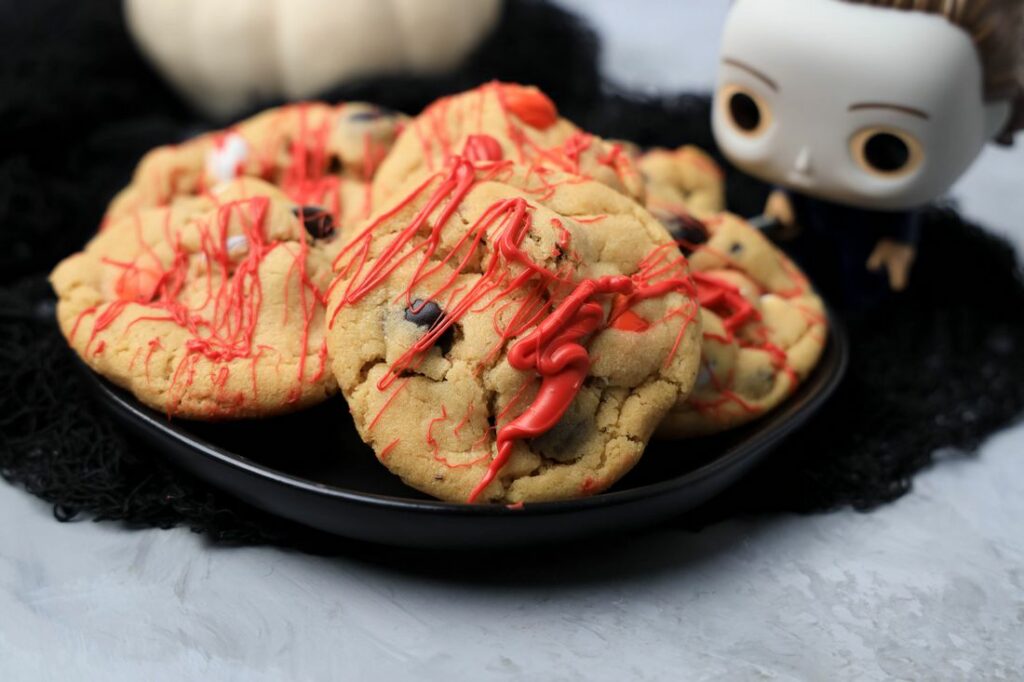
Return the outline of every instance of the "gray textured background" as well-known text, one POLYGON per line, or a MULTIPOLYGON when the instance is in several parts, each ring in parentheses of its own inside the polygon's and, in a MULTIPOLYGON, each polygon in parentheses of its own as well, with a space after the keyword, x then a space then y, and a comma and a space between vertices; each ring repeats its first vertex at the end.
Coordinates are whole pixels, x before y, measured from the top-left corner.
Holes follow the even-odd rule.
MULTIPOLYGON (((525 570, 521 585, 438 579, 347 558, 322 559, 279 550, 212 548, 187 531, 130 531, 112 524, 57 524, 47 504, 0 484, 0 680, 276 680, 349 679, 726 680, 1021 679, 1024 661, 1024 426, 994 437, 976 460, 948 453, 941 465, 917 478, 914 494, 875 513, 763 518, 721 524, 698 534, 661 528, 525 570)), ((604 67, 612 78, 635 87, 689 89, 709 87, 725 0, 561 0, 591 17, 608 41, 604 67)), ((1024 155, 992 150, 955 191, 967 212, 1024 244, 1024 155)))

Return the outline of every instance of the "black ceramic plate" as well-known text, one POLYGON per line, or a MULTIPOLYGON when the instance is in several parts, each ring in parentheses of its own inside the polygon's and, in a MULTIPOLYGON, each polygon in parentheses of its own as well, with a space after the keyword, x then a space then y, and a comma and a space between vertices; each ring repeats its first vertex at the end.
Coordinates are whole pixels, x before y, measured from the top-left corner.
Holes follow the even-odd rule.
POLYGON ((590 498, 564 502, 528 504, 519 509, 438 502, 410 489, 386 471, 356 434, 349 412, 340 398, 299 414, 264 420, 213 424, 171 419, 140 404, 134 397, 90 373, 104 403, 121 422, 182 468, 254 506, 305 525, 345 537, 395 545, 443 548, 503 546, 561 541, 643 526, 694 509, 736 481, 820 408, 837 387, 847 366, 848 350, 845 331, 835 324, 820 364, 795 395, 776 411, 745 427, 718 436, 696 440, 652 443, 638 466, 609 491, 590 498))

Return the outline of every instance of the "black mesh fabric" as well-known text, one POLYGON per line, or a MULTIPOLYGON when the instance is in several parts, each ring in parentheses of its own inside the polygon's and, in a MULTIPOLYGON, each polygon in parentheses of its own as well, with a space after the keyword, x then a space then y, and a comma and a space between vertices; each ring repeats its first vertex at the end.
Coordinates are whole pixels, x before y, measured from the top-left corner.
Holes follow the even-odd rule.
MULTIPOLYGON (((315 551, 332 551, 337 545, 249 507, 161 463, 145 445, 121 433, 95 404, 53 322, 53 301, 44 277, 58 259, 79 247, 94 230, 107 200, 128 178, 136 159, 152 145, 179 140, 211 124, 190 113, 139 58, 125 33, 117 1, 68 4, 41 0, 31 3, 0 3, 0 140, 0 475, 53 504, 57 519, 87 518, 117 520, 141 527, 187 526, 219 542, 291 544, 315 551)), ((937 452, 969 455, 989 434, 1016 421, 1024 408, 1024 287, 1012 248, 978 227, 965 223, 950 205, 929 210, 911 290, 881 309, 847 318, 853 353, 848 378, 828 406, 752 475, 702 510, 678 521, 693 528, 740 514, 821 511, 847 506, 867 511, 907 493, 914 474, 931 463, 937 452)), ((366 99, 412 113, 434 98, 494 78, 538 84, 552 95, 564 114, 599 134, 660 146, 694 143, 715 151, 708 123, 709 99, 698 95, 647 97, 608 90, 597 77, 597 41, 569 15, 543 2, 510 2, 501 25, 460 71, 433 78, 389 78, 357 83, 324 95, 326 99, 366 99)), ((749 216, 762 207, 766 188, 729 170, 729 206, 749 216)))

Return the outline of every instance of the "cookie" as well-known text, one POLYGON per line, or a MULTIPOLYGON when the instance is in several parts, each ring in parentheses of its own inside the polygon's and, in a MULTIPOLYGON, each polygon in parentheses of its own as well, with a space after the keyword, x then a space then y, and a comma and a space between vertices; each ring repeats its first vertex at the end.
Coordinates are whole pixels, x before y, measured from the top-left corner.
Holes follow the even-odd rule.
MULTIPOLYGON (((639 172, 621 145, 611 143, 583 131, 559 115, 553 102, 537 88, 512 84, 492 82, 469 91, 436 100, 405 127, 374 178, 374 198, 383 201, 411 177, 423 172, 435 172, 441 169, 450 155, 463 153, 474 136, 484 135, 497 142, 501 158, 511 163, 560 171, 599 181, 637 200, 643 200, 644 187, 639 172)), ((489 154, 488 150, 473 148, 467 152, 489 154)))
POLYGON ((668 224, 689 259, 698 292, 703 330, 701 370, 693 394, 674 407, 659 429, 659 436, 680 438, 710 434, 739 426, 765 414, 789 397, 817 364, 827 339, 828 327, 823 303, 796 265, 755 228, 732 214, 721 214, 701 221, 683 215, 668 224))
POLYGON ((675 150, 653 149, 643 154, 638 161, 645 185, 647 207, 656 214, 673 215, 687 213, 702 216, 717 214, 725 210, 725 193, 724 174, 711 157, 697 147, 686 145, 675 150))
POLYGON ((242 178, 195 197, 180 197, 164 207, 142 209, 110 223, 82 251, 62 261, 49 278, 58 296, 57 315, 62 332, 82 360, 101 375, 132 392, 141 402, 173 416, 211 420, 266 416, 292 411, 320 402, 336 391, 336 383, 327 368, 324 322, 324 293, 332 275, 327 244, 333 242, 331 214, 295 203, 276 188, 256 179, 242 178))
POLYGON ((382 214, 365 225, 334 261, 337 276, 328 293, 327 317, 330 361, 360 433, 384 465, 411 486, 443 500, 514 503, 575 498, 605 490, 635 465, 663 416, 691 391, 699 362, 699 314, 686 262, 663 227, 639 204, 600 183, 551 171, 545 172, 456 156, 441 170, 410 179, 382 214))
POLYGON ((365 103, 354 102, 331 106, 320 103, 301 103, 267 110, 228 129, 202 135, 180 144, 156 148, 147 154, 138 165, 131 183, 109 204, 106 219, 109 223, 139 209, 167 205, 174 197, 201 194, 209 188, 242 176, 259 178, 275 184, 297 203, 328 206, 336 222, 347 226, 370 215, 372 198, 368 183, 406 120, 402 115, 365 103))

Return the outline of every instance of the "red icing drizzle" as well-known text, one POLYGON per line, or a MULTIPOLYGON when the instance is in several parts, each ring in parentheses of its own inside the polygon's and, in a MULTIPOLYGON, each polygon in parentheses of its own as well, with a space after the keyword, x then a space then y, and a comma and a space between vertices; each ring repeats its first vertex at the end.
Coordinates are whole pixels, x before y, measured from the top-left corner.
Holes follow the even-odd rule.
MULTIPOLYGON (((415 266, 393 302, 409 308, 414 298, 443 302, 444 315, 389 367, 377 384, 378 391, 391 391, 367 428, 371 432, 410 379, 398 380, 415 367, 444 334, 468 314, 493 310, 493 327, 499 339, 480 366, 493 359, 511 338, 522 337, 509 349, 509 361, 517 370, 535 372, 542 382, 535 398, 519 415, 497 430, 497 453, 468 500, 474 502, 505 465, 517 440, 539 436, 554 426, 568 409, 586 378, 592 361, 584 344, 592 334, 610 325, 635 326, 638 317, 630 308, 644 300, 680 291, 695 292, 683 257, 669 245, 653 250, 633 277, 619 276, 574 281, 571 262, 553 271, 535 262, 521 246, 532 228, 532 207, 523 197, 496 201, 473 223, 461 229, 454 244, 446 242, 446 253, 435 262, 443 232, 480 173, 484 179, 491 177, 495 164, 492 144, 482 137, 467 143, 467 153, 480 161, 458 156, 450 157, 445 170, 432 176, 390 210, 376 218, 346 245, 335 261, 337 276, 330 290, 345 286, 327 320, 332 328, 340 311, 359 302, 381 285, 401 266, 415 266), (424 204, 402 229, 379 241, 379 253, 371 260, 370 251, 378 230, 420 196, 424 204), (456 283, 485 241, 493 245, 473 284, 456 283), (607 319, 601 297, 613 300, 607 319), (448 277, 435 277, 449 268, 448 277), (553 299, 561 302, 552 311, 553 299), (430 290, 421 288, 431 280, 430 290)), ((440 416, 430 421, 425 438, 434 458, 450 467, 472 466, 490 456, 489 452, 469 463, 455 464, 442 458, 434 427, 450 419, 443 405, 440 416)), ((666 362, 670 363, 687 326, 697 313, 696 305, 684 306, 664 316, 682 318, 678 338, 666 362)), ((552 225, 558 232, 558 249, 568 250, 571 233, 556 219, 552 225)), ((498 418, 510 411, 531 383, 527 381, 498 418)), ((469 419, 469 413, 452 430, 455 436, 469 419)), ((485 442, 486 434, 474 446, 485 442)))
MULTIPOLYGON (((251 175, 279 185, 290 198, 302 205, 321 205, 332 214, 336 222, 341 223, 343 207, 341 189, 343 184, 351 181, 333 172, 332 164, 336 161, 329 148, 331 131, 346 105, 337 105, 317 126, 310 123, 310 112, 316 105, 308 102, 281 107, 267 127, 272 131, 260 145, 243 135, 241 127, 235 126, 210 134, 213 150, 222 150, 230 134, 240 135, 249 147, 249 160, 238 162, 234 171, 236 177, 251 175), (287 161, 282 165, 278 157, 287 149, 287 161), (297 130, 290 129, 297 123, 297 130)), ((161 176, 151 177, 151 191, 158 201, 157 205, 165 205, 176 196, 209 193, 210 181, 203 172, 189 178, 190 168, 173 166, 161 176)), ((374 141, 368 131, 363 138, 362 180, 368 184, 387 152, 386 147, 374 141)), ((372 210, 370 186, 366 185, 361 215, 368 218, 372 210)), ((101 230, 110 222, 105 218, 101 230)), ((170 152, 175 148, 167 147, 170 152)))
POLYGON ((400 443, 400 439, 395 439, 380 452, 379 459, 382 461, 386 460, 391 451, 400 443))
MULTIPOLYGON (((296 106, 299 129, 290 145, 289 163, 284 169, 281 185, 284 192, 297 203, 301 205, 322 205, 329 194, 333 205, 324 207, 334 214, 336 220, 340 219, 340 178, 326 173, 330 159, 326 149, 333 121, 331 117, 325 118, 318 127, 310 126, 307 119, 308 105, 300 104, 296 106)), ((274 167, 268 166, 262 175, 266 177, 272 176, 274 167)))
POLYGON ((730 343, 734 340, 735 332, 749 322, 761 320, 761 315, 753 305, 741 293, 736 287, 729 283, 702 272, 694 272, 692 276, 698 288, 698 301, 702 307, 713 311, 721 317, 728 336, 721 340, 725 343, 730 343))
MULTIPOLYGON (((701 307, 712 311, 721 319, 725 331, 724 335, 704 331, 704 337, 725 344, 738 344, 741 348, 761 350, 770 356, 772 367, 786 374, 792 387, 799 382, 797 374, 788 364, 786 352, 768 340, 766 328, 761 324, 762 318, 760 313, 735 285, 712 274, 694 271, 693 278, 698 288, 698 300, 701 307)), ((728 403, 733 403, 746 412, 757 415, 761 408, 746 401, 732 390, 733 378, 731 371, 728 376, 721 378, 711 373, 710 380, 721 398, 711 401, 702 401, 695 398, 690 399, 690 405, 701 412, 712 413, 728 403)), ((779 261, 794 284, 791 288, 775 294, 789 300, 806 294, 809 288, 808 279, 787 259, 783 258, 779 261)), ((711 253, 734 269, 743 272, 743 268, 726 255, 705 244, 691 247, 711 253)), ((823 316, 802 308, 801 312, 810 320, 821 322, 823 316)), ((720 222, 716 217, 704 222, 713 226, 720 222)), ((757 295, 764 293, 758 288, 757 295)))
POLYGON ((634 332, 643 332, 650 328, 650 323, 631 310, 627 310, 616 319, 610 326, 623 331, 634 332))
MULTIPOLYGON (((482 142, 471 139, 482 133, 485 99, 490 96, 495 98, 505 119, 504 136, 514 148, 517 163, 533 166, 534 171, 543 166, 588 178, 581 170, 581 156, 596 143, 597 138, 582 131, 573 132, 563 143, 548 147, 538 143, 536 131, 543 131, 558 122, 558 112, 551 100, 535 89, 493 81, 470 93, 442 98, 429 106, 412 124, 413 132, 419 141, 427 169, 434 171, 439 160, 444 160, 457 153, 474 161, 483 150, 478 146, 482 142), (449 128, 451 120, 467 133, 465 149, 456 149, 449 128)), ((637 172, 619 145, 609 145, 608 151, 593 156, 597 164, 607 167, 623 181, 637 172)), ((503 158, 491 150, 484 158, 493 161, 503 158)), ((488 135, 483 135, 499 146, 500 142, 488 135)))
POLYGON ((463 152, 463 157, 472 162, 476 163, 489 161, 494 162, 503 160, 503 151, 497 140, 493 136, 482 134, 473 134, 468 137, 463 152))
MULTIPOLYGON (((195 379, 198 361, 203 358, 212 363, 209 376, 220 408, 211 408, 210 416, 229 413, 245 404, 247 397, 240 392, 233 395, 226 394, 230 370, 226 363, 241 359, 252 360, 252 399, 256 398, 256 363, 268 347, 254 343, 263 292, 258 269, 265 258, 282 244, 266 240, 265 222, 270 201, 266 196, 228 202, 218 207, 213 222, 192 221, 187 229, 195 229, 200 251, 189 254, 165 224, 167 243, 174 253, 165 269, 143 240, 140 227, 136 232, 142 254, 132 263, 105 263, 122 271, 113 287, 120 300, 82 311, 71 332, 72 341, 83 318, 96 314, 87 348, 131 305, 143 306, 151 312, 134 316, 127 328, 143 321, 169 322, 189 332, 184 347, 184 354, 173 371, 166 410, 171 415, 195 379), (227 247, 229 225, 234 218, 241 227, 248 251, 242 259, 234 263, 227 247), (147 286, 134 286, 144 276, 147 286)), ((302 315, 301 349, 295 383, 288 395, 289 402, 300 398, 303 382, 315 383, 323 373, 326 354, 326 341, 319 348, 320 366, 308 379, 305 364, 309 332, 317 308, 323 305, 323 296, 306 274, 307 247, 304 230, 291 265, 301 284, 298 306, 302 315)), ((150 357, 162 347, 158 338, 150 339, 145 360, 148 383, 150 357)), ((285 323, 289 307, 286 288, 285 323)))
POLYGON ((555 426, 567 410, 582 386, 591 366, 590 355, 581 342, 604 325, 604 310, 600 303, 592 300, 598 294, 632 294, 634 282, 625 275, 582 281, 544 321, 510 348, 508 357, 511 365, 521 371, 536 371, 542 378, 540 388, 533 402, 517 417, 498 430, 497 441, 498 454, 492 461, 485 475, 470 494, 468 501, 473 502, 494 479, 510 457, 516 441, 542 435, 555 426))
POLYGON ((525 123, 535 128, 543 130, 555 124, 558 118, 558 111, 554 104, 548 97, 538 90, 512 84, 504 84, 500 88, 506 108, 525 123))

